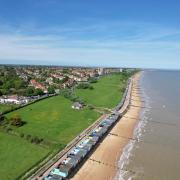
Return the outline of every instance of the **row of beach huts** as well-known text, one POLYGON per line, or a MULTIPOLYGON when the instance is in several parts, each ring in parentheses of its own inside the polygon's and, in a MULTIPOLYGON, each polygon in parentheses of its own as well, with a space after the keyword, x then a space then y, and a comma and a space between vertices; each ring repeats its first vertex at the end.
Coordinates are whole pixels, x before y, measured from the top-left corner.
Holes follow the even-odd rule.
POLYGON ((106 118, 101 121, 89 134, 67 153, 65 157, 56 167, 52 169, 48 175, 49 176, 44 177, 44 180, 63 180, 68 178, 73 172, 77 167, 86 157, 93 149, 97 144, 113 126, 118 120, 121 116, 122 115, 118 112, 123 105, 125 101, 128 91, 130 84, 130 80, 129 82, 123 97, 121 101, 115 108, 113 112, 106 118))

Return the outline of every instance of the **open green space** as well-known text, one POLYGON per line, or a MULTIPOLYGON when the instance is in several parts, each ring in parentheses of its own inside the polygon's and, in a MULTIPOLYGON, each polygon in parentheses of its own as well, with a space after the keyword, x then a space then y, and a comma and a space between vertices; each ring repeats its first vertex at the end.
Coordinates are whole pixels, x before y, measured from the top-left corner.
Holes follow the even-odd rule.
POLYGON ((100 78, 97 83, 93 83, 90 85, 92 85, 94 89, 76 89, 75 91, 76 95, 82 98, 87 104, 91 104, 98 107, 112 108, 116 106, 120 101, 122 97, 123 93, 123 90, 126 85, 127 79, 127 77, 125 77, 121 74, 112 74, 100 78))
MULTIPOLYGON (((55 96, 37 102, 12 112, 5 116, 9 118, 17 114, 27 123, 20 127, 13 127, 13 130, 21 134, 35 136, 39 138, 43 138, 47 142, 51 142, 47 148, 47 149, 38 145, 32 144, 24 138, 17 137, 2 133, 0 133, 0 162, 5 162, 1 165, 0 172, 0 179, 15 179, 18 175, 22 173, 41 159, 49 152, 53 150, 58 147, 63 147, 59 145, 66 145, 75 137, 81 132, 95 121, 96 121, 100 114, 94 110, 87 107, 80 110, 75 110, 71 108, 73 102, 68 99, 61 96, 55 96)), ((91 104, 97 107, 112 108, 117 105, 121 98, 128 78, 120 74, 112 74, 100 78, 97 83, 92 83, 93 89, 75 89, 75 94, 84 100, 87 104, 91 104)), ((6 108, 1 106, 0 106, 0 108, 6 108)))
POLYGON ((3 180, 10 180, 14 179, 25 171, 38 161, 40 159, 46 156, 48 152, 48 150, 39 146, 29 143, 26 141, 18 137, 10 135, 0 132, 0 160, 1 164, 0 173, 0 179, 3 180))
POLYGON ((20 115, 23 120, 27 123, 21 127, 15 129, 16 130, 27 135, 28 134, 42 138, 45 140, 51 141, 63 144, 66 144, 82 131, 96 120, 100 116, 98 113, 87 108, 85 108, 79 111, 71 108, 72 102, 69 100, 61 96, 56 96, 38 102, 30 105, 18 110, 11 112, 6 116, 10 117, 14 114, 20 115))

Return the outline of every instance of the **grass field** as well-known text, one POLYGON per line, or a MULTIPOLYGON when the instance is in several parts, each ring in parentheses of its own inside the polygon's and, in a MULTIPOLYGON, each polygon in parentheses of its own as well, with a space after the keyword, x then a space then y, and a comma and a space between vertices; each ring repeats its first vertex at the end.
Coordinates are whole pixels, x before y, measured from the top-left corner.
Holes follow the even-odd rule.
POLYGON ((0 173, 0 179, 3 180, 11 180, 13 179, 29 168, 40 159, 44 157, 48 152, 48 150, 44 148, 42 148, 36 145, 31 144, 24 140, 18 137, 13 136, 0 132, 0 160, 1 164, 0 173))
MULTIPOLYGON (((24 134, 28 135, 36 136, 43 139, 54 143, 58 145, 68 143, 81 132, 96 120, 101 115, 95 111, 85 108, 79 111, 71 108, 72 102, 69 100, 61 96, 55 96, 35 103, 27 106, 18 110, 11 112, 5 116, 10 117, 15 114, 19 114, 21 116, 22 120, 26 122, 26 124, 18 128, 14 128, 14 130, 24 134)), ((13 179, 26 170, 38 161, 57 146, 52 145, 47 149, 41 147, 37 145, 34 145, 25 140, 18 137, 7 135, 9 134, 0 133, 0 162, 6 162, 1 164, 0 173, 0 179, 5 180, 13 179)), ((120 100, 122 96, 122 88, 126 85, 126 81, 123 81, 122 75, 114 74, 115 75, 110 75, 100 78, 97 83, 92 84, 94 88, 93 90, 85 89, 76 89, 75 92, 77 95, 86 101, 86 103, 94 105, 98 107, 104 107, 111 108, 115 106, 120 100)), ((0 106, 0 110, 4 108, 0 106)))
POLYGON ((38 102, 20 109, 8 114, 9 117, 15 114, 19 114, 23 120, 27 122, 24 126, 17 128, 17 131, 22 132, 26 134, 30 134, 51 141, 55 141, 63 144, 67 144, 71 140, 79 133, 84 129, 94 122, 100 115, 96 112, 85 108, 79 111, 71 108, 72 102, 64 97, 59 96, 55 96, 38 102))
POLYGON ((126 86, 126 80, 128 79, 124 79, 124 77, 120 74, 114 74, 112 75, 108 75, 103 77, 99 79, 97 83, 92 84, 94 88, 93 90, 87 89, 76 89, 75 92, 77 95, 78 96, 82 98, 86 103, 91 104, 98 107, 102 107, 111 108, 116 106, 122 97, 123 93, 122 90, 121 92, 122 87, 126 86))
POLYGON ((10 110, 12 108, 17 106, 15 105, 10 105, 4 104, 0 104, 0 113, 6 111, 6 110, 10 110))

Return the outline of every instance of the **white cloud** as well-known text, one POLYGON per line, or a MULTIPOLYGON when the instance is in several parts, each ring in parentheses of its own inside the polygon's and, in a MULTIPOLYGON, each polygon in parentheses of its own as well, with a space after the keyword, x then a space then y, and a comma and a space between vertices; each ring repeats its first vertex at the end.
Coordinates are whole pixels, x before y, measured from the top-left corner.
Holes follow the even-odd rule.
MULTIPOLYGON (((180 35, 179 31, 175 29, 169 29, 150 24, 138 23, 119 23, 103 23, 98 25, 94 25, 82 28, 81 27, 47 28, 42 32, 34 27, 29 31, 25 28, 16 29, 11 27, 11 30, 4 31, 0 31, 0 63, 14 63, 18 62, 43 64, 47 63, 56 64, 88 65, 117 66, 127 66, 150 67, 168 67, 175 68, 180 67, 179 59, 180 55, 180 40, 174 40, 172 37, 176 37, 180 35), (111 30, 111 28, 116 28, 115 30, 111 30), (101 33, 101 37, 97 35, 101 33), (166 37, 171 37, 170 40, 166 37)), ((5 28, 9 29, 9 26, 5 28)))

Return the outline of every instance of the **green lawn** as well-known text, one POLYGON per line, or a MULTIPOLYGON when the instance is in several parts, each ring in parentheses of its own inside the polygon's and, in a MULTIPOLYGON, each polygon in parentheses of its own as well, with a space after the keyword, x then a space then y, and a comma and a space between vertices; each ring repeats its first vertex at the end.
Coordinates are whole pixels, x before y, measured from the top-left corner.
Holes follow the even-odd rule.
POLYGON ((122 88, 122 87, 126 86, 126 81, 127 79, 124 80, 124 77, 120 74, 111 74, 113 75, 108 75, 103 77, 99 79, 97 83, 92 84, 94 88, 93 90, 87 89, 76 89, 75 91, 76 95, 82 98, 86 103, 91 104, 98 107, 102 107, 111 108, 116 106, 121 99, 123 94, 121 90, 122 88))
POLYGON ((3 111, 9 110, 14 107, 16 107, 16 105, 12 105, 4 104, 0 104, 0 112, 5 112, 3 111))
MULTIPOLYGON (((100 115, 100 114, 95 111, 85 108, 81 110, 75 110, 71 108, 72 102, 69 100, 61 96, 57 96, 48 98, 27 106, 18 110, 11 112, 5 116, 10 117, 14 114, 19 114, 23 120, 27 123, 21 127, 17 128, 13 128, 14 130, 27 135, 37 136, 47 141, 53 142, 59 145, 68 143, 81 132, 96 120, 100 115)), ((0 173, 0 180, 6 180, 13 179, 26 170, 38 161, 56 146, 51 146, 47 149, 41 147, 37 145, 32 144, 25 140, 21 138, 2 133, 0 133, 0 160, 1 164, 0 173)), ((75 93, 89 104, 92 104, 98 107, 106 107, 111 108, 118 104, 123 94, 121 90, 126 84, 126 79, 124 82, 121 74, 115 74, 114 75, 110 75, 100 78, 97 83, 92 84, 94 88, 93 90, 85 89, 87 90, 77 89, 76 88, 75 93)), ((0 106, 0 110, 4 110, 5 107, 0 106)))
POLYGON ((31 134, 31 135, 46 139, 46 140, 55 141, 63 144, 67 144, 71 140, 79 133, 95 121, 100 115, 96 112, 85 108, 79 111, 71 108, 72 102, 69 100, 61 96, 56 96, 38 102, 15 111, 6 115, 9 117, 15 114, 19 114, 23 120, 27 122, 25 125, 16 129, 17 131, 22 132, 26 134, 31 134))
POLYGON ((28 143, 28 142, 18 137, 13 136, 0 132, 0 161, 1 165, 0 170, 0 179, 3 180, 11 180, 18 176, 23 172, 29 168, 40 159, 44 157, 48 152, 48 150, 44 148, 42 148, 36 145, 28 143))

